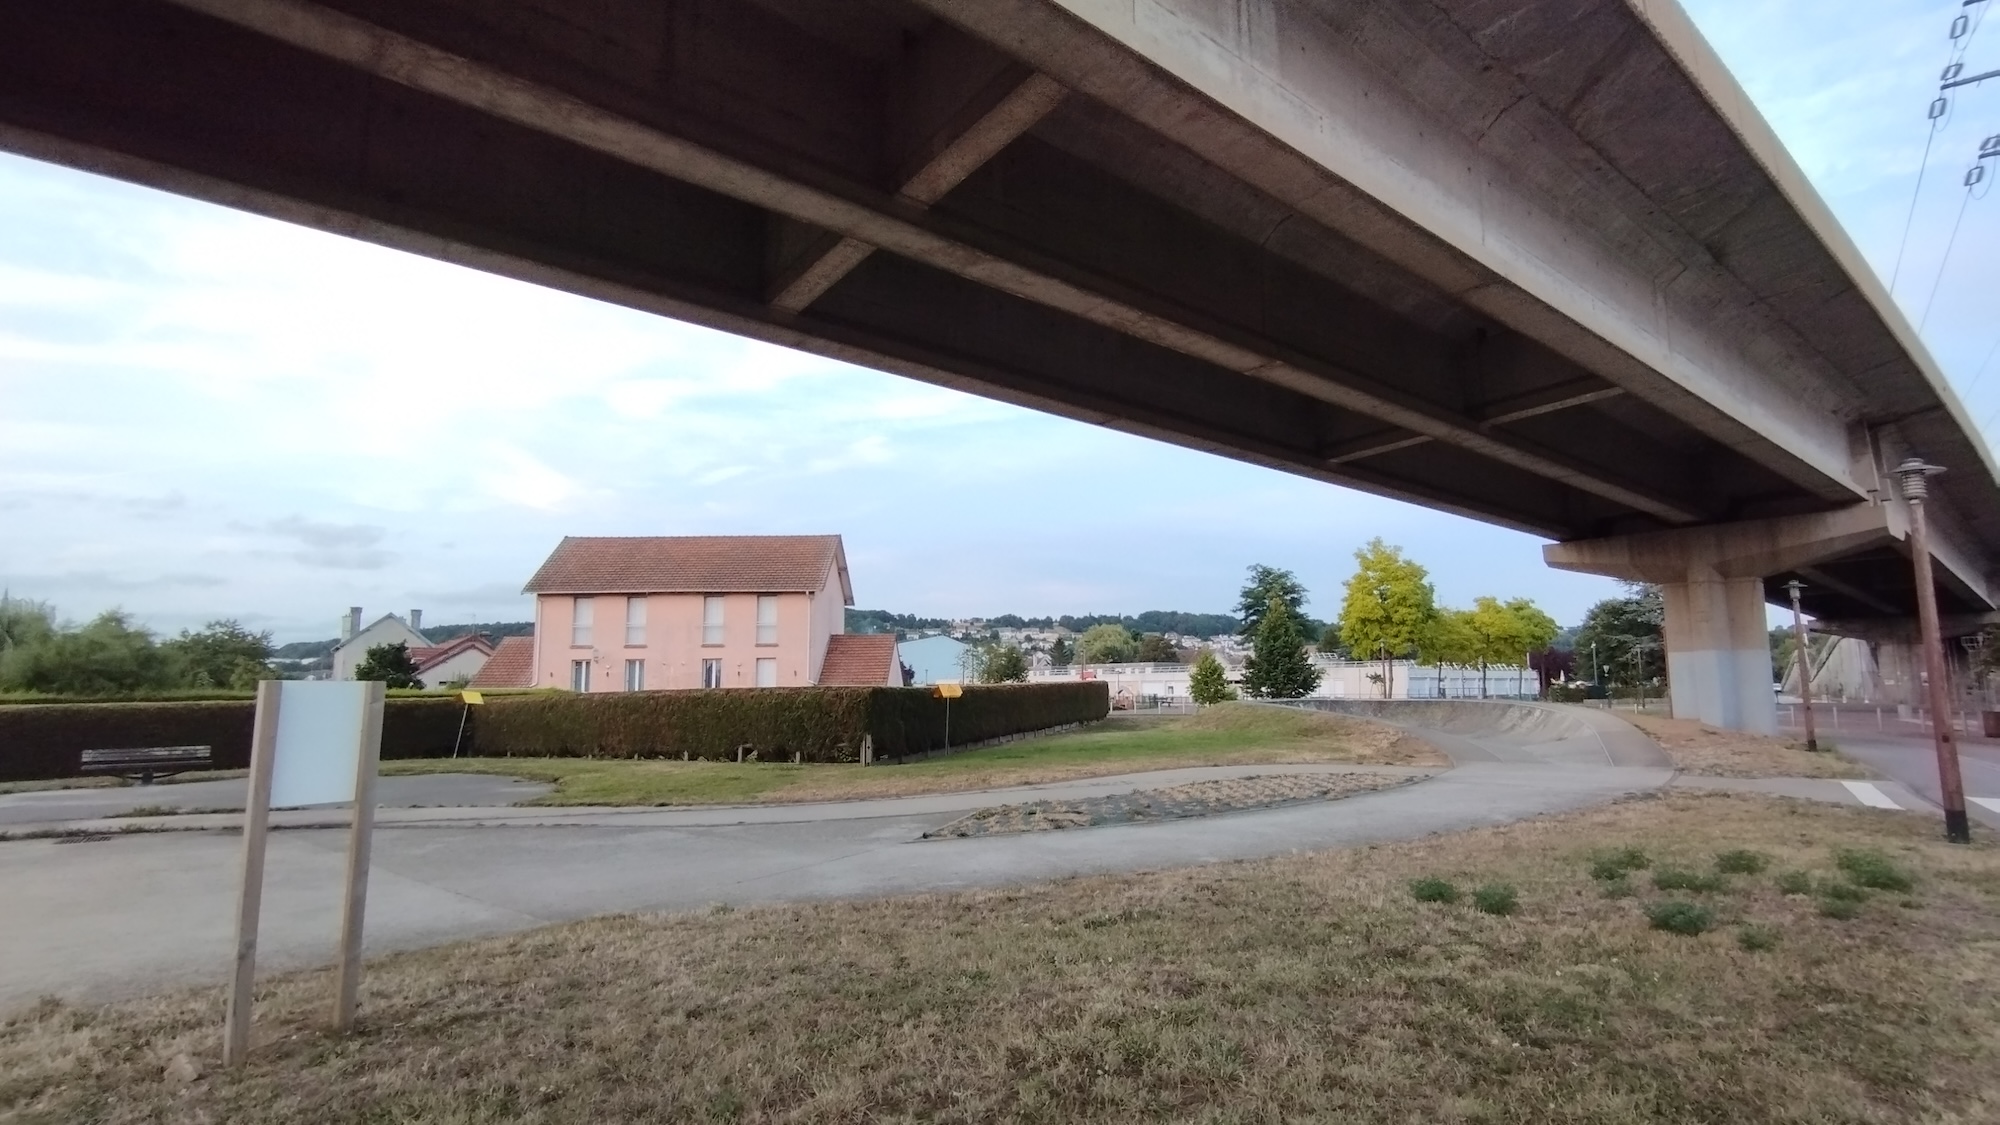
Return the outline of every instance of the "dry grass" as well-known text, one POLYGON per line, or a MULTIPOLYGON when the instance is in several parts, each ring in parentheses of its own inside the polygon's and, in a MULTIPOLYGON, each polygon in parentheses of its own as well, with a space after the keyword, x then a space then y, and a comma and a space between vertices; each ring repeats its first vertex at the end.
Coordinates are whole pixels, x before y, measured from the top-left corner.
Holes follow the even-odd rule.
POLYGON ((1927 821, 1903 815, 1734 795, 1679 795, 1417 843, 1005 891, 658 917, 612 918, 374 961, 364 986, 362 1031, 344 1040, 317 1031, 331 982, 325 973, 278 978, 262 990, 258 1047, 242 1072, 217 1070, 220 993, 196 992, 98 1010, 52 1004, 0 1027, 0 1122, 388 1122, 1130 1122, 1747 1123, 1968 1123, 2000 1120, 2000 850, 1940 844, 1927 821), (1780 895, 1773 874, 1735 877, 1728 892, 1699 896, 1719 927, 1694 938, 1650 928, 1643 910, 1662 897, 1605 898, 1588 867, 1604 848, 1643 848, 1657 864, 1709 869, 1717 852, 1743 847, 1830 881, 1835 846, 1878 848, 1919 878, 1914 894, 1871 893, 1851 922, 1821 917, 1810 898, 1780 895), (1519 912, 1505 917, 1414 899, 1407 884, 1422 876, 1519 888, 1519 912))
POLYGON ((1130 793, 1057 801, 1038 801, 981 808, 923 835, 927 838, 961 837, 1056 830, 1219 814, 1312 800, 1333 800, 1411 783, 1409 776, 1360 773, 1339 774, 1292 774, 1216 779, 1130 793))
POLYGON ((1278 707, 1226 703, 1186 718, 1126 719, 1082 731, 1025 740, 904 765, 874 766, 705 763, 570 759, 469 759, 384 762, 384 774, 479 772, 546 780, 558 785, 556 793, 525 803, 549 805, 683 805, 729 803, 787 803, 891 797, 1036 784, 1187 766, 1244 764, 1331 763, 1443 766, 1449 761, 1430 746, 1391 727, 1361 719, 1278 707))
POLYGON ((1863 778, 1871 776, 1865 769, 1830 748, 1815 752, 1805 750, 1803 740, 1763 736, 1714 729, 1696 721, 1620 711, 1618 717, 1629 721, 1661 745, 1678 769, 1691 774, 1745 778, 1793 777, 1812 778, 1863 778))

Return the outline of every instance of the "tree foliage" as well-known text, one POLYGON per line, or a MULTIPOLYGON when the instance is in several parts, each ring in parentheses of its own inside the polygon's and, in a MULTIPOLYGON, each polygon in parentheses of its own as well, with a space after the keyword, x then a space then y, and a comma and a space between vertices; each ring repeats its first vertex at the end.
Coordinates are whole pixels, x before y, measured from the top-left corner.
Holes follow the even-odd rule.
POLYGON ((1322 673, 1312 665, 1294 614, 1282 597, 1274 595, 1268 602, 1255 637, 1252 655, 1247 659, 1242 680, 1245 693, 1254 698, 1299 698, 1309 694, 1318 687, 1322 673))
POLYGON ((103 613, 79 629, 56 628, 0 654, 0 690, 79 695, 116 695, 181 686, 174 663, 149 630, 135 624, 128 614, 114 610, 103 613))
POLYGON ((1025 655, 1019 646, 997 643, 989 648, 980 664, 977 681, 985 684, 1018 683, 1027 682, 1029 669, 1025 655))
POLYGON ((1624 597, 1602 600, 1588 611, 1577 633, 1574 650, 1579 669, 1592 669, 1592 674, 1613 687, 1630 688, 1641 682, 1650 683, 1658 679, 1664 668, 1663 626, 1664 610, 1659 586, 1631 583, 1624 597))
POLYGON ((382 680, 388 688, 409 688, 422 689, 425 685, 417 676, 417 665, 403 641, 370 647, 354 671, 355 680, 382 680))
POLYGON ((1341 657, 1347 655, 1339 625, 1335 623, 1327 625, 1321 630, 1318 643, 1318 650, 1321 654, 1333 657, 1341 657))
POLYGON ((1150 633, 1139 638, 1134 657, 1135 661, 1150 663, 1175 663, 1179 661, 1179 651, 1162 634, 1150 633))
POLYGON ((1059 668, 1065 668, 1071 665, 1075 659, 1075 652, 1066 637, 1058 636, 1048 653, 1052 666, 1059 668))
POLYGON ((1303 606, 1306 596, 1305 588, 1292 571, 1253 563, 1248 569, 1249 579, 1241 591, 1236 609, 1241 635, 1253 638, 1257 635, 1269 605, 1274 599, 1284 605, 1296 624, 1303 616, 1303 606))
MULTIPOLYGON (((1385 674, 1391 666, 1386 661, 1414 652, 1429 630, 1436 614, 1435 593, 1424 567, 1405 557, 1400 549, 1375 538, 1354 553, 1358 569, 1346 584, 1339 622, 1342 638, 1350 653, 1365 659, 1379 654, 1385 661, 1385 674)), ((1382 684, 1385 698, 1393 695, 1393 685, 1385 678, 1382 684)))
POLYGON ((1093 626, 1083 633, 1078 642, 1078 656, 1081 663, 1094 664, 1131 662, 1137 651, 1137 641, 1123 625, 1107 623, 1093 626))
POLYGON ((1189 684, 1190 696, 1196 704, 1204 706, 1236 699, 1236 692, 1228 683, 1223 665, 1211 651, 1204 648, 1192 667, 1189 684))
POLYGON ((253 688, 259 680, 278 678, 268 662, 273 654, 270 632, 253 633, 232 618, 209 622, 199 633, 185 631, 163 646, 180 666, 181 678, 187 687, 253 688))

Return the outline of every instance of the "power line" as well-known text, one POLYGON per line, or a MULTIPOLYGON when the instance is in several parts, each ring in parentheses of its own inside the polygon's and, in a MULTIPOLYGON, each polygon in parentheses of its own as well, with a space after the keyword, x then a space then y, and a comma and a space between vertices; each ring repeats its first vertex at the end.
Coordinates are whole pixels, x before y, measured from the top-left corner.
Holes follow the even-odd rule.
POLYGON ((1963 67, 1959 61, 1971 44, 1983 23, 1986 0, 1963 0, 1960 7, 1976 9, 1971 16, 1961 11, 1950 24, 1947 61, 1940 78, 1940 94, 1930 104, 1927 110, 1930 127, 1901 237, 1889 287, 1892 296, 1895 292, 1927 169, 1930 151, 1944 119, 1951 109, 1951 103, 1943 94, 1945 90, 1979 81, 1988 76, 1959 80, 1963 67))
MULTIPOLYGON (((1963 197, 1936 274, 1920 318, 1918 329, 1921 337, 1943 277, 1946 271, 1964 215, 1973 196, 1973 189, 1969 184, 1963 197)), ((1984 170, 1975 165, 1976 170, 1984 170)))
POLYGON ((1941 97, 1932 103, 1931 126, 1920 165, 1915 187, 1909 205, 1889 288, 1892 296, 1895 291, 1908 242, 1910 232, 1927 168, 1929 154, 1939 128, 1937 124, 1943 113, 1937 108, 1946 101, 1941 97))

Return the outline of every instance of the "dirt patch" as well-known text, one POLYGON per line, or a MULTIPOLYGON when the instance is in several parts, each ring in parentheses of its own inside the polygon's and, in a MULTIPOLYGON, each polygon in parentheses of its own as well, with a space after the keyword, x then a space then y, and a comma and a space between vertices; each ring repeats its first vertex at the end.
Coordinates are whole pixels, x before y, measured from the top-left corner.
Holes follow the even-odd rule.
POLYGON ((1344 797, 1409 783, 1411 777, 1373 774, 1293 774, 1209 780, 1171 787, 1069 801, 1042 801, 982 808, 924 835, 928 838, 957 838, 1121 824, 1148 823, 1344 797))
MULTIPOLYGON (((1622 712, 1617 717, 1627 720, 1656 741, 1681 771, 1696 775, 1747 778, 1793 777, 1832 779, 1870 777, 1870 772, 1833 750, 1806 751, 1803 740, 1764 736, 1714 729, 1696 721, 1622 712)), ((1821 747, 1830 745, 1822 738, 1821 747)))

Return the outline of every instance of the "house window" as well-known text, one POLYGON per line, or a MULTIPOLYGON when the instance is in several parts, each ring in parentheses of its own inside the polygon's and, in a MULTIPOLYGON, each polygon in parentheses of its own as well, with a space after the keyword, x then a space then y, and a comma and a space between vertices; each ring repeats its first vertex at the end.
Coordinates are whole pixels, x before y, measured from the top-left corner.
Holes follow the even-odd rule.
POLYGON ((722 645, 724 641, 724 597, 711 595, 703 598, 703 645, 722 645))
POLYGON ((702 663, 702 688, 720 688, 722 684, 722 661, 718 659, 704 659, 702 663))
POLYGON ((571 643, 573 647, 586 647, 592 645, 592 630, 594 615, 594 598, 576 597, 573 601, 572 636, 571 643))
POLYGON ((774 595, 759 595, 757 599, 756 645, 776 645, 778 641, 778 598, 774 595))
POLYGON ((587 693, 590 689, 590 670, 591 666, 589 660, 572 660, 571 665, 571 689, 576 692, 587 693))
POLYGON ((777 660, 773 658, 758 658, 756 662, 756 687, 777 687, 777 660))
POLYGON ((625 660, 625 691, 636 692, 645 690, 644 677, 644 670, 645 662, 641 660, 625 660))
POLYGON ((645 632, 646 622, 646 597, 628 597, 626 601, 625 614, 625 646, 643 646, 646 642, 645 632))

